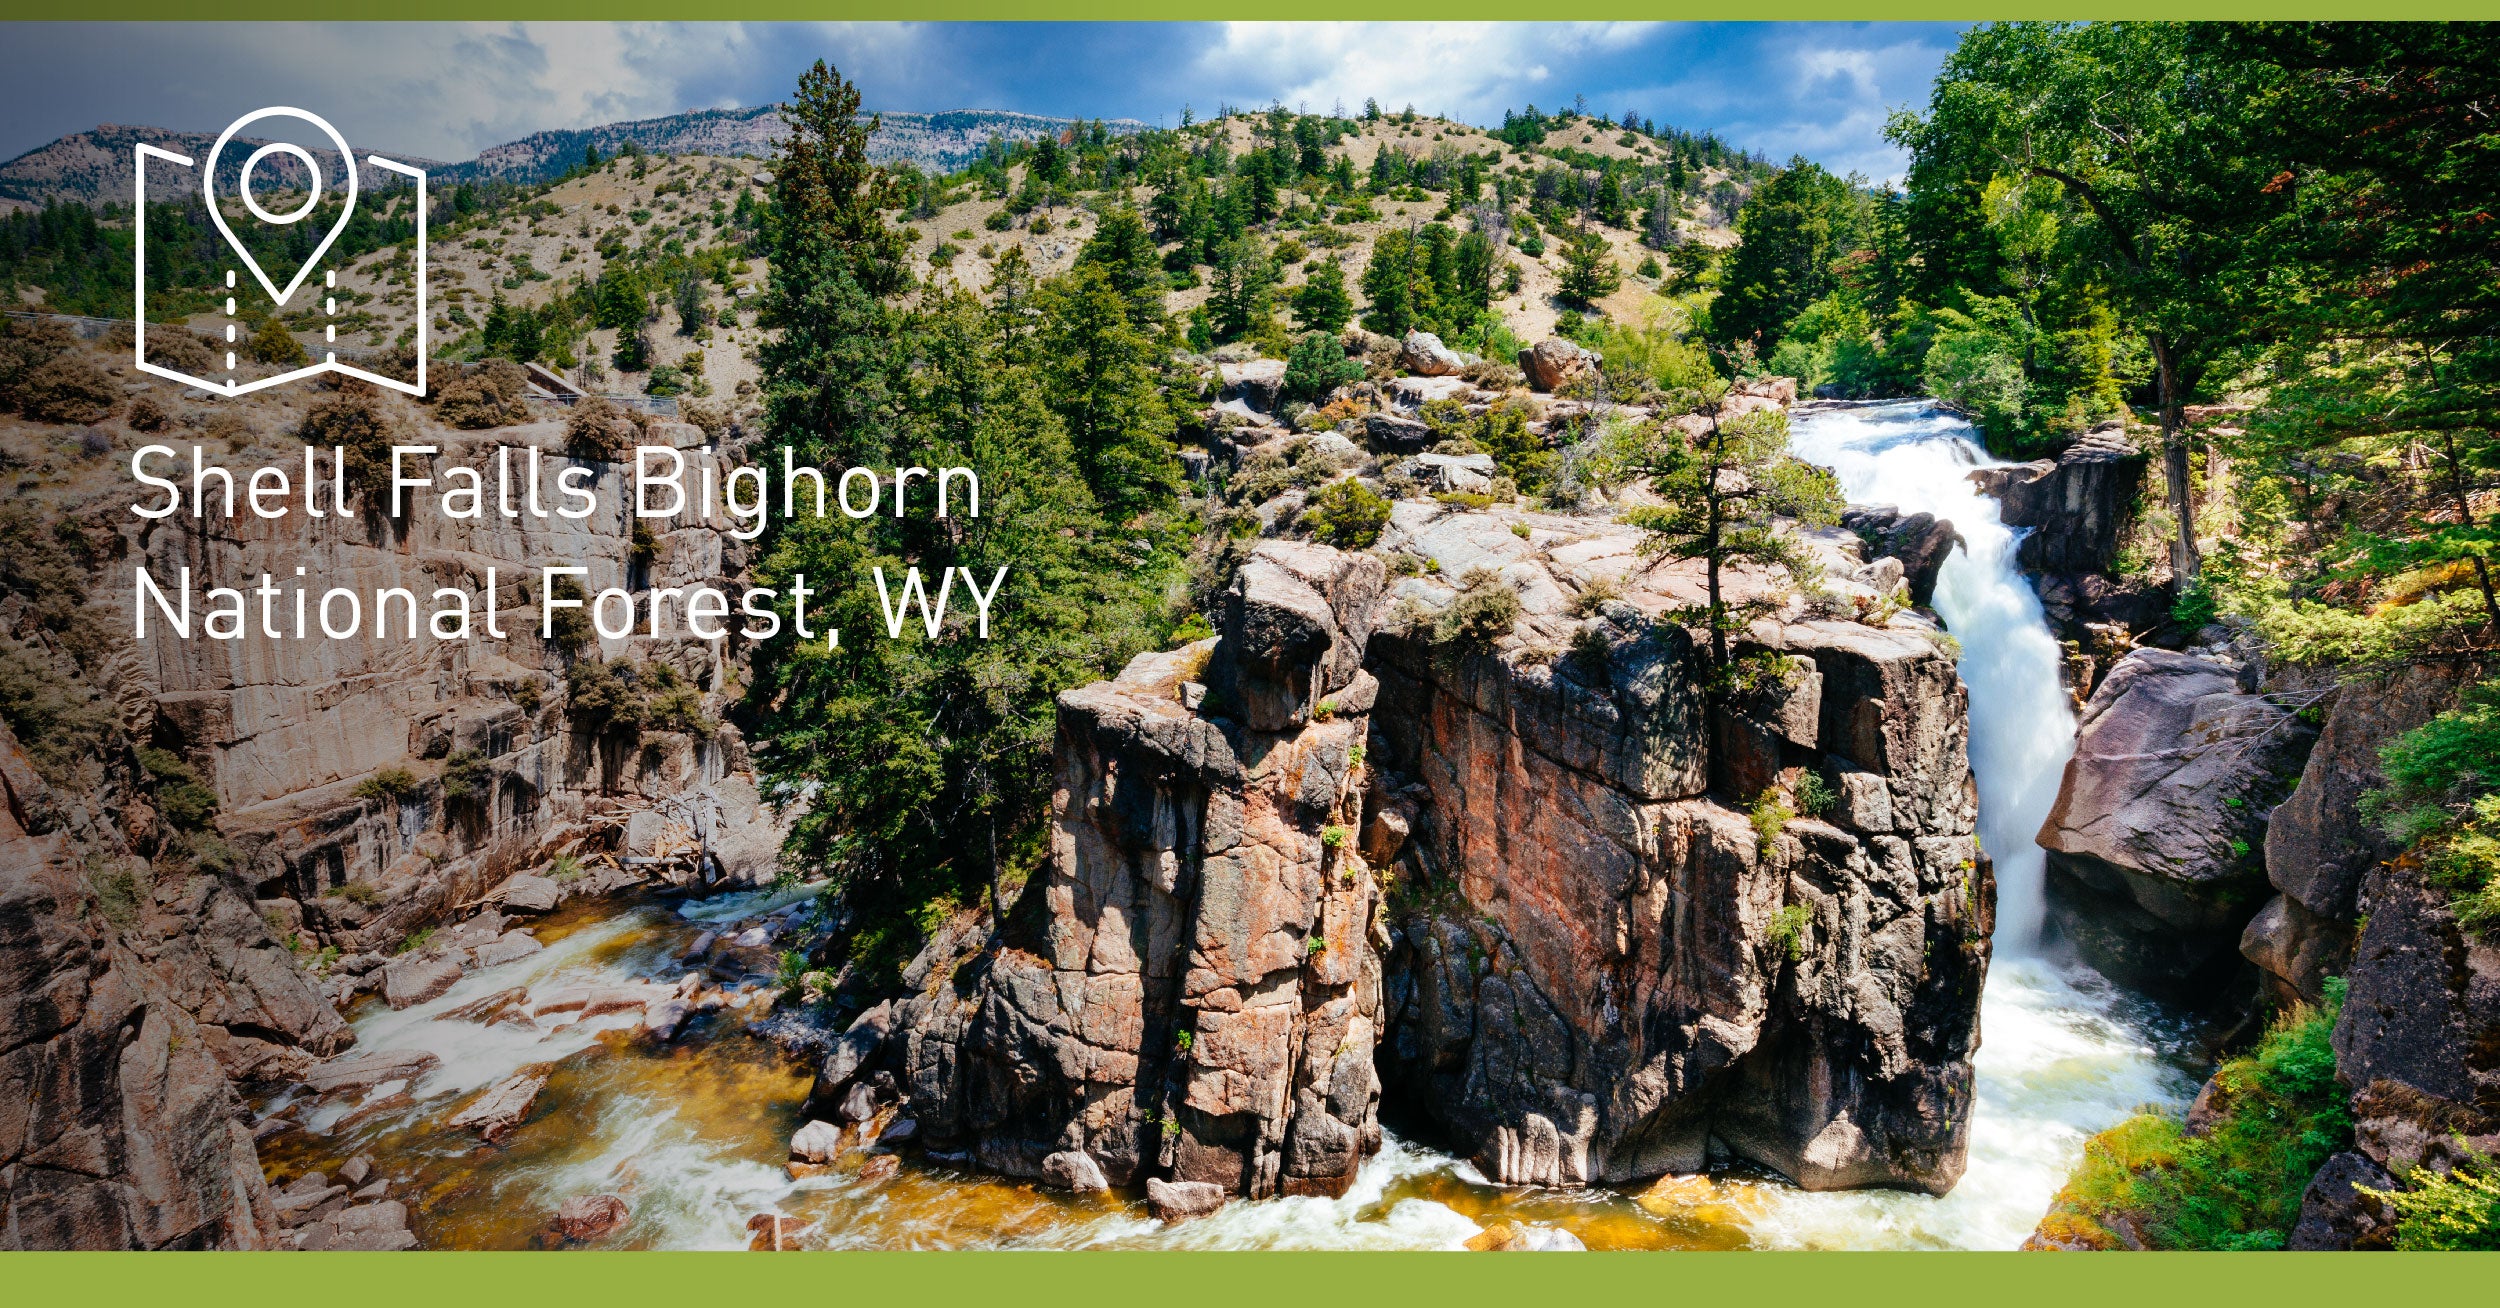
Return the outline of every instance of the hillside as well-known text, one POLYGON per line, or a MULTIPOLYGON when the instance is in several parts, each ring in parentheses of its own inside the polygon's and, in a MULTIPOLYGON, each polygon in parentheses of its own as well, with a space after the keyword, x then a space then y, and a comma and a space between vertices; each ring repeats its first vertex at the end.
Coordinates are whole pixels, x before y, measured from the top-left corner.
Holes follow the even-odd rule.
MULTIPOLYGON (((1275 278, 1263 296, 1281 330, 1295 296, 1327 266, 1344 277, 1358 318, 1376 308, 1363 283, 1381 238, 1481 231, 1501 252, 1482 315, 1461 347, 1503 357, 1497 338, 1538 339, 1571 311, 1593 320, 1674 326, 1687 320, 1702 267, 1736 238, 1727 223, 1760 167, 1731 153, 1708 165, 1688 146, 1586 121, 1521 147, 1480 128, 1437 118, 1303 121, 1317 125, 1309 173, 1273 193, 1270 217, 1241 221, 1241 233, 1275 278), (1566 235, 1576 225, 1618 274, 1616 287, 1575 308, 1563 299, 1566 235), (1685 181, 1662 228, 1642 227, 1663 182, 1680 170, 1685 181), (1472 205, 1458 196, 1468 174, 1482 178, 1472 205)), ((693 155, 609 159, 597 169, 496 199, 474 217, 442 221, 432 252, 437 356, 458 358, 487 348, 487 314, 497 299, 530 318, 536 356, 603 390, 652 387, 649 366, 617 375, 620 329, 603 302, 612 273, 629 273, 649 315, 643 325, 662 393, 727 394, 755 379, 754 352, 764 337, 753 310, 770 265, 755 237, 754 214, 769 201, 768 165, 753 158, 693 155), (681 289, 703 305, 700 324, 689 328, 678 302, 681 289)), ((1265 184, 1245 179, 1276 124, 1266 115, 1238 115, 1176 131, 1117 134, 1052 147, 1061 163, 1037 162, 1033 148, 925 183, 892 217, 907 235, 914 273, 933 283, 981 291, 1014 251, 1043 279, 1068 271, 1109 213, 1131 204, 1169 230, 1193 204, 1221 207, 1265 184), (1035 170, 1057 166, 1061 180, 1038 183, 1035 170)), ((394 249, 361 258, 341 278, 356 307, 340 319, 342 345, 384 346, 398 330, 407 297, 394 249)), ((1207 314, 1221 275, 1205 229, 1157 231, 1157 248, 1172 278, 1164 309, 1182 323, 1207 314)))

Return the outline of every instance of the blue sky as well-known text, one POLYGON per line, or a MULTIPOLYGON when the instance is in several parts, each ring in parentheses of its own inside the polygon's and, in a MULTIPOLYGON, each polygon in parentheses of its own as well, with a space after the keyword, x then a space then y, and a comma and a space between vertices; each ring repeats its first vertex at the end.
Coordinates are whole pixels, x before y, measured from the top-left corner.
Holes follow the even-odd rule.
POLYGON ((1359 107, 1366 96, 1487 125, 1520 104, 1640 113, 1780 158, 1800 152, 1834 169, 1895 178, 1903 162, 1880 134, 1889 111, 1924 105, 1930 80, 1958 30, 1943 24, 1479 24, 1418 22, 1322 24, 594 24, 7 24, 0 31, 12 79, 0 88, 0 159, 102 122, 212 131, 255 107, 286 103, 329 116, 354 145, 453 160, 536 130, 768 102, 783 96, 809 61, 825 57, 862 86, 869 107, 908 110, 981 108, 1173 122, 1182 106, 1285 104, 1314 111, 1359 107))

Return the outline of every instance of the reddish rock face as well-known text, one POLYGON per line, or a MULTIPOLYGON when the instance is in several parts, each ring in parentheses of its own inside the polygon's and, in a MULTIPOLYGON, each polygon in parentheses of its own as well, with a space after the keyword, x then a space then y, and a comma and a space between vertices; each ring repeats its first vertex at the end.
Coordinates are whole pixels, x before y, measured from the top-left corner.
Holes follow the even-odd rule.
POLYGON ((217 992, 223 1015, 245 1011, 214 969, 151 968, 97 908, 80 852, 55 824, 97 816, 47 791, 5 726, 0 726, 0 964, 0 1169, 0 1247, 34 1249, 269 1248, 277 1218, 241 1108, 201 1024, 186 1011, 170 981, 217 992))
POLYGON ((911 1113, 934 1148, 966 1143, 987 1168, 1071 1184, 1081 1154, 1114 1186, 1160 1176, 1248 1195, 1341 1193, 1378 1140, 1373 1068, 1379 969, 1370 926, 1377 890, 1359 848, 1361 747, 1377 685, 1359 664, 1384 573, 1376 558, 1272 541, 1246 561, 1223 605, 1223 637, 1134 661, 1118 678, 1061 695, 1053 851, 1047 878, 1027 892, 987 960, 956 971, 956 984, 902 1004, 888 1049, 901 1064, 911 1113))
POLYGON ((1399 874, 1456 886, 1464 910, 1422 906, 1397 915, 1389 978, 1390 1041, 1382 1060, 1393 1090, 1445 1125, 1497 1181, 1553 1185, 1619 1181, 1708 1166, 1713 1142, 1816 1189, 1890 1184, 1945 1191, 1961 1174, 1994 885, 1970 833, 1975 807, 1964 747, 1964 694, 1949 662, 1917 634, 1821 622, 1756 625, 1756 650, 1773 641, 1795 663, 1781 686, 1712 711, 1697 686, 1700 666, 1680 628, 1611 625, 1605 658, 1536 663, 1511 651, 1454 658, 1395 636, 1374 642, 1384 786, 1398 786, 1419 816, 1399 874), (1797 817, 1766 839, 1743 807, 1766 786, 1793 795, 1809 770, 1837 797, 1822 817, 1797 817))

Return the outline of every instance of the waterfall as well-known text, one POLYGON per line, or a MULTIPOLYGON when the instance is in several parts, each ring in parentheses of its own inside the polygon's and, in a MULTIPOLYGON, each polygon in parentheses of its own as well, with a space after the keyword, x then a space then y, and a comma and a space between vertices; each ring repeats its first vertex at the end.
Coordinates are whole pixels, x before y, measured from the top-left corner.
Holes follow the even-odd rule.
POLYGON ((2047 627, 2040 601, 2014 565, 2019 533, 2001 523, 1996 500, 1977 491, 1965 475, 1972 469, 1999 464, 1979 447, 1968 424, 1922 401, 1821 410, 1799 418, 1792 431, 1792 449, 1801 457, 1834 469, 1850 504, 1890 505, 1952 521, 1965 542, 1941 567, 1933 606, 1963 647, 1959 670, 1970 692, 1969 753, 1980 794, 1979 831, 1982 845, 1996 863, 1998 916, 1994 939, 2001 955, 2027 955, 2037 947, 2044 910, 2044 853, 2034 839, 2056 796, 2075 733, 2074 713, 2060 680, 2060 649, 2047 627))

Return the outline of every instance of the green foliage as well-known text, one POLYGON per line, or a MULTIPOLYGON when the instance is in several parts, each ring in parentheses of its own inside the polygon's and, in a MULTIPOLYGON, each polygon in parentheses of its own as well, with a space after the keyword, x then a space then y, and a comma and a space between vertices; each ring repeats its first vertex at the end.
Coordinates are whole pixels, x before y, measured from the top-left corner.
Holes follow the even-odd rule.
POLYGON ((1756 833, 1761 856, 1768 859, 1775 851, 1778 838, 1798 815, 1796 810, 1788 804, 1786 796, 1776 787, 1767 787, 1757 797, 1749 812, 1749 820, 1756 833))
POLYGON ((1314 329, 1296 340, 1288 357, 1283 388, 1288 397, 1308 402, 1316 402, 1337 386, 1361 380, 1364 371, 1362 362, 1348 356, 1341 342, 1327 331, 1314 329))
POLYGON ((479 802, 487 798, 492 777, 491 763, 487 758, 474 750, 458 750, 447 756, 441 776, 441 782, 446 799, 479 802))
POLYGON ((2500 925, 2500 682, 2484 681, 2466 689, 2458 705, 2388 743, 2379 754, 2384 785, 2365 796, 2364 811, 2380 820, 2391 836, 2415 849, 2432 884, 2447 892, 2461 929, 2489 939, 2500 925))
POLYGON ((1721 578, 1727 565, 1742 562, 1777 570, 1798 583, 1813 580, 1814 564, 1780 524, 1785 517, 1811 526, 1835 522, 1842 502, 1831 473, 1788 454, 1786 417, 1775 410, 1756 410, 1728 420, 1720 417, 1724 385, 1702 392, 1698 408, 1709 428, 1697 436, 1667 425, 1647 426, 1624 438, 1636 442, 1618 456, 1626 470, 1646 474, 1662 503, 1633 508, 1624 519, 1645 532, 1642 550, 1646 556, 1704 560, 1708 598, 1701 615, 1710 630, 1712 667, 1723 671, 1729 664, 1726 634, 1749 620, 1752 606, 1732 605, 1724 597, 1721 578))
POLYGON ((1334 334, 1353 318, 1353 304, 1342 269, 1332 258, 1321 262, 1311 270, 1303 284, 1296 288, 1291 301, 1295 324, 1298 329, 1334 334))
POLYGON ((1802 773, 1794 789, 1798 808, 1807 817, 1819 819, 1831 811, 1838 797, 1819 772, 1808 770, 1802 773))
POLYGON ((1315 534, 1325 541, 1342 549, 1357 550, 1368 549, 1377 542, 1390 516, 1390 502, 1352 477, 1329 484, 1316 494, 1308 511, 1315 534))
POLYGON ((2363 1190, 2382 1201, 2397 1220, 2393 1244, 2400 1251, 2500 1251, 2500 1165, 2491 1156, 2466 1146, 2458 1139, 2463 1160, 2444 1173, 2417 1168, 2406 1177, 2407 1188, 2394 1191, 2363 1190))
POLYGON ((1711 314, 1715 333, 1727 343, 1750 341, 1765 354, 1774 351, 1788 322, 1834 288, 1833 260, 1856 245, 1856 233, 1863 225, 1862 201, 1846 182, 1797 157, 1748 200, 1735 223, 1740 240, 1722 272, 1723 291, 1711 314))
POLYGON ((1520 599, 1514 587, 1496 571, 1477 567, 1462 578, 1453 601, 1432 618, 1428 635, 1433 644, 1471 649, 1483 649, 1509 634, 1521 611, 1520 599))
POLYGON ((2065 1238, 2097 1247, 2117 1246, 2103 1223, 2125 1214, 2156 1248, 2184 1250, 2280 1249, 2296 1221, 2306 1183, 2327 1158, 2351 1143, 2352 1123, 2345 1094, 2337 1082, 2331 1036, 2344 991, 2340 980, 2331 982, 2325 1008, 2298 1007, 2278 1018, 2252 1054, 2228 1061, 2214 1074, 2218 1118, 2202 1136, 2188 1137, 2174 1119, 2149 1115, 2133 1118, 2087 1142, 2085 1160, 2058 1197, 2055 1210, 2065 1238))
MULTIPOLYGON (((827 219, 800 223, 786 201, 769 308, 786 334, 764 351, 767 438, 825 466, 968 465, 982 477, 981 516, 883 515, 868 519, 802 517, 775 524, 755 564, 759 583, 783 588, 797 572, 846 582, 809 605, 810 638, 801 638, 785 606, 783 632, 759 651, 747 701, 759 767, 772 794, 808 797, 784 849, 787 864, 824 870, 854 912, 852 955, 897 968, 917 945, 916 911, 940 899, 969 904, 1020 878, 1042 854, 1058 692, 1112 674, 1137 653, 1169 642, 1185 551, 1163 352, 1140 326, 1139 250, 1117 232, 1066 277, 1038 281, 1018 249, 1002 252, 981 295, 940 283, 905 298, 906 279, 886 262, 897 243, 878 213, 856 92, 824 70, 809 75, 822 109, 797 111, 796 143, 776 169, 777 191, 803 184, 827 219), (985 636, 975 629, 960 581, 935 639, 912 622, 901 639, 887 640, 872 571, 968 569, 985 588, 1006 568, 985 636), (826 627, 845 634, 829 649, 826 627)), ((1232 327, 1250 327, 1246 273, 1265 256, 1235 247, 1232 327)))
POLYGON ((54 658, 32 643, 0 637, 0 714, 47 782, 70 789, 86 789, 104 745, 120 728, 113 704, 83 680, 64 670, 54 658))
POLYGON ((1792 904, 1782 908, 1775 913, 1769 925, 1767 937, 1773 946, 1792 963, 1802 961, 1805 951, 1805 931, 1812 921, 1812 911, 1808 905, 1792 904))
POLYGON ((1565 237, 1563 270, 1559 279, 1558 295, 1565 302, 1587 309, 1620 287, 1621 275, 1610 254, 1610 248, 1602 234, 1590 228, 1574 227, 1565 237))
POLYGON ((1324 847, 1331 850, 1339 848, 1346 844, 1350 836, 1350 829, 1342 825, 1331 824, 1323 828, 1320 834, 1321 841, 1324 847))
POLYGON ((357 784, 351 791, 355 798, 366 800, 383 800, 396 802, 416 793, 422 785, 415 774, 407 769, 398 767, 387 767, 378 770, 357 784))

